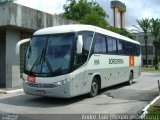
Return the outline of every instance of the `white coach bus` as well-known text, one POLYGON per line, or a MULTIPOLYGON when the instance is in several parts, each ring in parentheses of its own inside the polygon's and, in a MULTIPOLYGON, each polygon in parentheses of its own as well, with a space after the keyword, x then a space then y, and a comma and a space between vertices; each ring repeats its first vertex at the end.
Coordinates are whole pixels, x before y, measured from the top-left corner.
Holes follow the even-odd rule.
POLYGON ((19 52, 19 46, 23 43, 29 41, 29 45, 25 55, 24 67, 23 80, 23 86, 25 94, 56 97, 64 98, 68 98, 80 95, 89 93, 90 96, 93 97, 97 95, 99 89, 100 89, 115 85, 120 83, 127 82, 132 85, 132 79, 139 77, 141 73, 141 64, 140 43, 128 38, 101 28, 89 25, 62 25, 43 29, 36 31, 31 39, 23 40, 18 43, 16 49, 17 55, 19 52))

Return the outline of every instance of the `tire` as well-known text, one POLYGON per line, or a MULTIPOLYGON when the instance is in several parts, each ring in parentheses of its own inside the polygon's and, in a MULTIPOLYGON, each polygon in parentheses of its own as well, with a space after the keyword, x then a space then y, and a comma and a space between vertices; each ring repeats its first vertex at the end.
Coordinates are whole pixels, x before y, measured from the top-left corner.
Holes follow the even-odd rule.
POLYGON ((98 93, 99 87, 98 83, 98 79, 96 77, 94 78, 93 79, 91 86, 91 90, 89 94, 90 97, 95 97, 98 93))
POLYGON ((133 83, 133 72, 131 70, 129 77, 129 81, 127 83, 128 85, 132 85, 133 83))

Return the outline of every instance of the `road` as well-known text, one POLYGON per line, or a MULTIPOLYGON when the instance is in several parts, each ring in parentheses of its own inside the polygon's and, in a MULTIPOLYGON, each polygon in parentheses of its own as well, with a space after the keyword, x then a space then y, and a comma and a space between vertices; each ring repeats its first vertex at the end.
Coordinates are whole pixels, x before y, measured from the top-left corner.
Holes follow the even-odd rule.
MULTIPOLYGON (((137 79, 135 79, 133 84, 130 86, 125 85, 127 84, 122 84, 111 87, 100 91, 99 95, 93 98, 89 98, 85 95, 69 99, 60 99, 56 98, 42 97, 26 95, 24 93, 18 94, 16 94, 0 95, 0 113, 4 113, 25 114, 141 114, 143 108, 155 98, 159 94, 158 91, 158 87, 157 82, 158 78, 160 81, 160 73, 145 73, 143 72, 141 76, 137 79)), ((42 118, 46 115, 41 116, 40 118, 42 118)))

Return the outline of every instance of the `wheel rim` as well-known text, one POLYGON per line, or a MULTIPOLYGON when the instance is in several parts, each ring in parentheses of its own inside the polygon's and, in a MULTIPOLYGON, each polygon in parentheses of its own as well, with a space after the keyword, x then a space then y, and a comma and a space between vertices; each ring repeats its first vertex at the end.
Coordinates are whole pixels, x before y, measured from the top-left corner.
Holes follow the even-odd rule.
POLYGON ((133 83, 132 78, 130 81, 129 79, 129 84, 131 85, 133 83))
POLYGON ((98 86, 96 82, 93 82, 92 85, 91 91, 93 96, 97 95, 98 90, 98 86))

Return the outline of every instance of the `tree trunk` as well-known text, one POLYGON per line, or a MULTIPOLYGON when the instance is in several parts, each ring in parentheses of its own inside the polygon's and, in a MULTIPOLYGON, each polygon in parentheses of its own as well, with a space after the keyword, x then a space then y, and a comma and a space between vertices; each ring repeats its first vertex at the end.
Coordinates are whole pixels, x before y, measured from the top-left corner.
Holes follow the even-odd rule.
POLYGON ((147 40, 148 38, 146 34, 145 34, 144 38, 145 42, 145 49, 146 61, 146 68, 148 68, 148 55, 147 46, 148 48, 147 44, 147 40))
POLYGON ((154 60, 155 70, 159 69, 158 68, 158 42, 155 40, 153 44, 155 48, 155 56, 154 60))
POLYGON ((158 51, 157 53, 157 47, 155 47, 155 70, 159 69, 158 68, 158 53, 157 55, 158 51))

